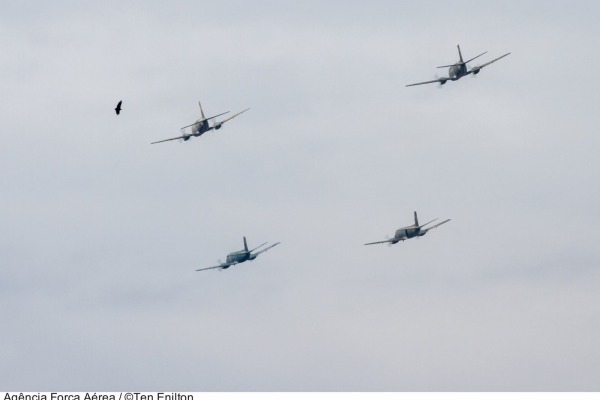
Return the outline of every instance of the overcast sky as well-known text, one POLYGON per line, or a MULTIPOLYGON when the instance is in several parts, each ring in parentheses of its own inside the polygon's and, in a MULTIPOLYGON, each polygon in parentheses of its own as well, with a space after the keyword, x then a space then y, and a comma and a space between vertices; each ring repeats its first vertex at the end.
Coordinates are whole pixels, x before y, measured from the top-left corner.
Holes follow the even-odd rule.
POLYGON ((0 152, 0 389, 13 391, 77 390, 294 391, 515 391, 600 390, 599 119, 600 3, 593 1, 451 1, 302 1, 136 2, 4 2, 0 8, 0 114, 2 125, 0 152), (469 77, 444 85, 404 86, 448 74, 435 66, 456 62, 458 43, 466 60, 486 50, 482 63, 509 52, 513 54, 469 77), (252 108, 220 129, 187 142, 149 143, 174 136, 199 116, 198 99, 207 115, 252 108), (438 217, 453 220, 421 238, 391 246, 362 246, 411 223, 414 210, 423 222, 438 217), (283 243, 253 261, 222 271, 194 272, 241 248, 244 234, 252 247, 266 241, 283 243), (117 117, 112 109, 123 99, 123 112, 117 117))

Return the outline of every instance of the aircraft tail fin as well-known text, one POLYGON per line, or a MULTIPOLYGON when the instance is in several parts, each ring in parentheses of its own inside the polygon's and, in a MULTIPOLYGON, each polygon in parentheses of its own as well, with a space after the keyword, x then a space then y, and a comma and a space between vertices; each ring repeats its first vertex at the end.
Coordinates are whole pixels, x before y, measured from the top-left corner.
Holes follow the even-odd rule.
POLYGON ((458 54, 459 53, 460 62, 461 62, 462 64, 463 60, 461 52, 460 47, 457 43, 458 54))
POLYGON ((415 226, 417 226, 418 228, 419 224, 417 214, 416 210, 415 212, 414 210, 414 216, 415 226))
POLYGON ((244 246, 245 251, 248 252, 248 248, 247 243, 245 235, 243 238, 244 246))
POLYGON ((198 103, 199 103, 199 106, 201 114, 202 120, 206 119, 205 118, 205 117, 201 104, 200 100, 198 103))

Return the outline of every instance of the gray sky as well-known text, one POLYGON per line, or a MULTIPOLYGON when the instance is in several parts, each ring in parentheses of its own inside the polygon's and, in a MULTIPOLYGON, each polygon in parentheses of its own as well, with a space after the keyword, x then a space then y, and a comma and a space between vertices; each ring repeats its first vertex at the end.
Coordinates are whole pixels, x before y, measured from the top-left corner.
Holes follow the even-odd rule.
POLYGON ((597 242, 600 219, 598 82, 600 6, 597 2, 394 2, 227 1, 217 2, 62 2, 3 3, 0 14, 1 135, 0 156, 0 304, 0 385, 3 390, 102 390, 275 391, 600 390, 600 249, 597 242), (457 42, 467 58, 488 50, 482 63, 509 51, 513 54, 478 74, 443 86, 403 87, 448 72, 434 67, 455 62, 457 42), (253 108, 220 129, 185 143, 148 144, 174 135, 198 117, 198 99, 208 114, 253 108), (453 220, 423 238, 392 246, 362 246, 411 223, 414 209, 423 221, 438 217, 453 220), (251 245, 279 241, 283 243, 254 261, 223 271, 193 272, 240 248, 244 234, 251 245), (112 110, 122 98, 124 112, 117 118, 112 110))

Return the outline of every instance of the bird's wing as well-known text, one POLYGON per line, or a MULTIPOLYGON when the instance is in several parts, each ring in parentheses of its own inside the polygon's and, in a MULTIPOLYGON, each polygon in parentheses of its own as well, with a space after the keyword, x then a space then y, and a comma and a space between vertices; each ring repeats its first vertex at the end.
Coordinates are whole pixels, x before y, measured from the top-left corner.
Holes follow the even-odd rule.
POLYGON ((420 85, 434 83, 439 83, 444 84, 447 80, 448 82, 449 78, 440 78, 434 80, 417 83, 406 85, 406 87, 420 85))

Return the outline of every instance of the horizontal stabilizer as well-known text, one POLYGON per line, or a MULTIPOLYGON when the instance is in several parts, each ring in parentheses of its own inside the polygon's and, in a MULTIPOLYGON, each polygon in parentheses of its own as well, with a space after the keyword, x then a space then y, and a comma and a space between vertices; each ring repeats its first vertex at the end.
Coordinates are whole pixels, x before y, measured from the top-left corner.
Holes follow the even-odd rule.
POLYGON ((278 242, 265 248, 255 254, 257 256, 262 253, 265 252, 270 249, 276 246, 282 242, 278 242))
MULTIPOLYGON (((269 242, 266 242, 249 251, 250 253, 263 246, 267 244, 269 242)), ((247 248, 246 249, 247 251, 247 248)))
POLYGON ((197 124, 219 116, 229 113, 231 111, 226 111, 228 112, 221 113, 214 116, 208 117, 209 118, 200 119, 193 123, 189 125, 185 126, 180 129, 182 129, 193 126, 197 124))
POLYGON ((445 65, 436 67, 437 68, 449 68, 454 66, 458 66, 466 64, 483 55, 487 53, 487 51, 483 53, 482 53, 471 59, 466 61, 461 61, 454 64, 449 65, 445 65))
POLYGON ((221 121, 215 122, 216 123, 214 124, 219 126, 228 121, 232 119, 249 110, 251 108, 248 108, 231 116, 221 121))
POLYGON ((464 64, 468 63, 481 56, 487 53, 487 51, 485 52, 480 54, 465 62, 464 63, 464 64))
POLYGON ((510 52, 509 52, 495 59, 483 64, 478 67, 480 69, 499 60, 511 54, 510 52))
POLYGON ((458 63, 456 64, 446 65, 435 67, 438 68, 447 68, 455 66, 458 66, 462 64, 463 63, 458 63))
POLYGON ((430 221, 422 225, 418 226, 418 228, 421 228, 437 220, 438 218, 435 219, 430 221))
POLYGON ((448 219, 446 220, 441 222, 428 228, 424 230, 425 232, 429 230, 433 229, 440 226, 441 225, 446 223, 450 221, 452 219, 448 219))

